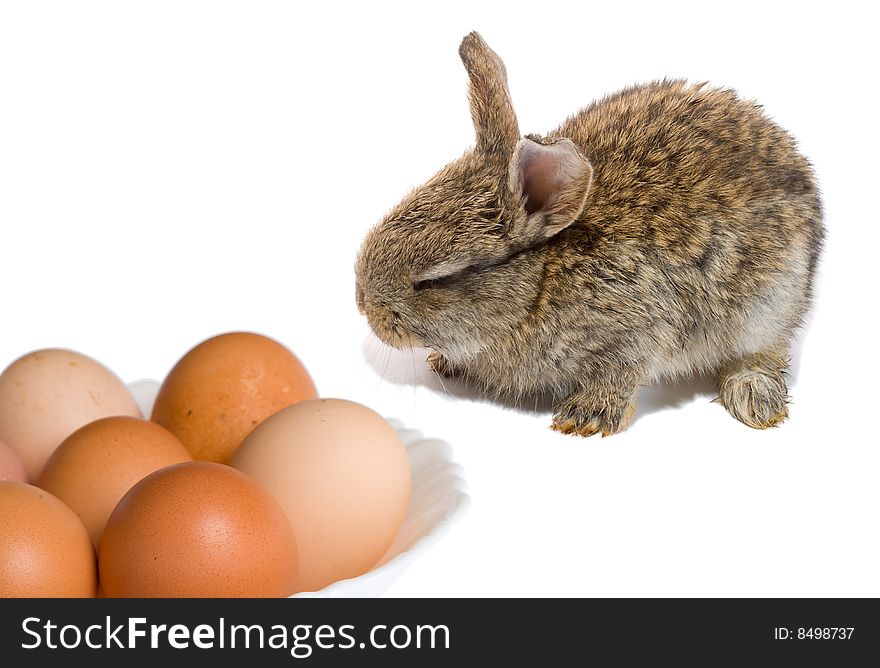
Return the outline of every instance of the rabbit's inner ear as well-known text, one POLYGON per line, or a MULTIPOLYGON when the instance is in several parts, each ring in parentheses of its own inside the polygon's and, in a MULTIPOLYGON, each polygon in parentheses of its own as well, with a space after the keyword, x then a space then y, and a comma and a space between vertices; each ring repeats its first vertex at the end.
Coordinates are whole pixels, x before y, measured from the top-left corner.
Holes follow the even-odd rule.
POLYGON ((557 192, 564 186, 556 159, 548 153, 536 153, 521 165, 522 173, 522 186, 523 194, 526 198, 525 206, 527 213, 532 214, 545 207, 551 196, 557 192))
POLYGON ((524 199, 530 233, 538 237, 549 237, 564 229, 576 220, 583 210, 592 179, 592 167, 571 140, 564 139, 545 145, 524 137, 518 144, 511 161, 509 172, 509 186, 517 199, 524 199))

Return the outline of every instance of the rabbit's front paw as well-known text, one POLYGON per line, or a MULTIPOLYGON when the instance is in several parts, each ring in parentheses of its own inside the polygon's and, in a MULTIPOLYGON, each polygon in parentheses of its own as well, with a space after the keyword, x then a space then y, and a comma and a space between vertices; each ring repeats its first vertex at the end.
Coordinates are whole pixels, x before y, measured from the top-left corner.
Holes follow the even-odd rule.
POLYGON ((427 358, 427 362, 430 368, 437 374, 442 377, 451 378, 458 374, 449 361, 440 353, 436 351, 432 351, 427 358))
POLYGON ((635 411, 635 403, 631 401, 599 401, 587 394, 579 393, 568 397, 558 404, 554 410, 552 429, 559 432, 587 437, 599 433, 604 437, 624 430, 632 421, 635 411))

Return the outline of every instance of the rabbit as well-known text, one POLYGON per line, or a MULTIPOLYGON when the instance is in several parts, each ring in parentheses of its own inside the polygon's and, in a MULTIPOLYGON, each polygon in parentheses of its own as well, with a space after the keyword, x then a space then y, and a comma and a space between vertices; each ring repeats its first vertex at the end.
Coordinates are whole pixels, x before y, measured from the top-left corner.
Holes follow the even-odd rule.
POLYGON ((394 348, 429 347, 429 364, 437 373, 475 384, 494 398, 550 397, 553 403, 552 429, 568 434, 605 436, 625 430, 633 418, 639 387, 649 383, 705 372, 717 376, 718 400, 736 420, 759 430, 777 425, 788 417, 786 373, 792 339, 810 305, 823 238, 822 208, 811 164, 798 152, 794 140, 755 104, 728 90, 673 79, 629 87, 583 108, 546 135, 520 135, 502 60, 475 31, 463 38, 459 52, 469 77, 469 100, 477 144, 410 193, 366 235, 356 260, 356 304, 378 338, 394 348))

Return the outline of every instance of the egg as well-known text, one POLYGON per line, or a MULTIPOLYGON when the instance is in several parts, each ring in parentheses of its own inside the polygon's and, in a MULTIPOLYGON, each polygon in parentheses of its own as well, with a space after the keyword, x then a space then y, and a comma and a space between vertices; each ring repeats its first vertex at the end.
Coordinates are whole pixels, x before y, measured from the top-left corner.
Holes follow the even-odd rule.
POLYGON ((36 485, 61 499, 77 514, 87 528, 93 543, 97 548, 107 520, 117 503, 132 486, 150 473, 169 465, 193 460, 190 454, 175 436, 158 424, 138 418, 117 416, 98 420, 79 429, 62 442, 49 459, 36 485))
POLYGON ((313 381, 297 357, 278 342, 259 334, 241 332, 220 335, 197 345, 180 360, 165 379, 155 402, 152 419, 176 435, 196 459, 225 463, 247 435, 263 420, 282 408, 318 396, 313 381))
POLYGON ((169 466, 147 476, 126 493, 109 518, 99 547, 99 571, 103 595, 109 597, 281 597, 290 595, 295 589, 297 572, 297 545, 287 517, 272 496, 253 478, 225 465, 207 462, 189 462, 169 466))
POLYGON ((65 438, 82 426, 97 419, 115 415, 141 416, 134 399, 122 382, 108 369, 93 359, 72 351, 48 348, 28 354, 11 364, 0 376, 0 438, 17 451, 31 480, 36 480, 49 457, 65 438))
POLYGON ((23 463, 18 453, 4 442, 0 440, 0 481, 28 482, 28 477, 23 463))
POLYGON ((0 598, 75 597, 95 597, 97 587, 95 554, 86 529, 72 510, 48 492, 27 484, 15 482, 0 482, 0 598))
POLYGON ((379 415, 365 406, 341 399, 320 399, 302 402, 282 410, 264 421, 248 436, 230 461, 230 465, 253 476, 273 494, 287 514, 296 536, 299 550, 299 591, 316 591, 337 580, 361 575, 374 566, 396 537, 406 515, 410 495, 411 475, 407 453, 395 430, 379 415))

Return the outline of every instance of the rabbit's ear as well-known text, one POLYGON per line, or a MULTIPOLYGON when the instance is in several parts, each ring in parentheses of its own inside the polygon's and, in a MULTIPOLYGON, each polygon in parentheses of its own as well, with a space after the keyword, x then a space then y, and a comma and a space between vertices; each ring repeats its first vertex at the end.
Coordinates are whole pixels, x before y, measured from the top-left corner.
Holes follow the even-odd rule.
POLYGON ((534 238, 545 238, 555 235, 575 221, 582 211, 592 182, 593 168, 574 143, 568 139, 561 139, 549 144, 541 144, 527 137, 518 142, 509 166, 508 184, 515 201, 523 202, 527 216, 523 235, 534 238))
POLYGON ((469 76, 469 97, 471 114, 476 132, 477 151, 488 153, 500 152, 508 155, 512 152, 519 137, 517 119, 510 100, 505 66, 499 56, 491 50, 481 36, 477 32, 471 32, 463 40, 458 51, 469 76))

